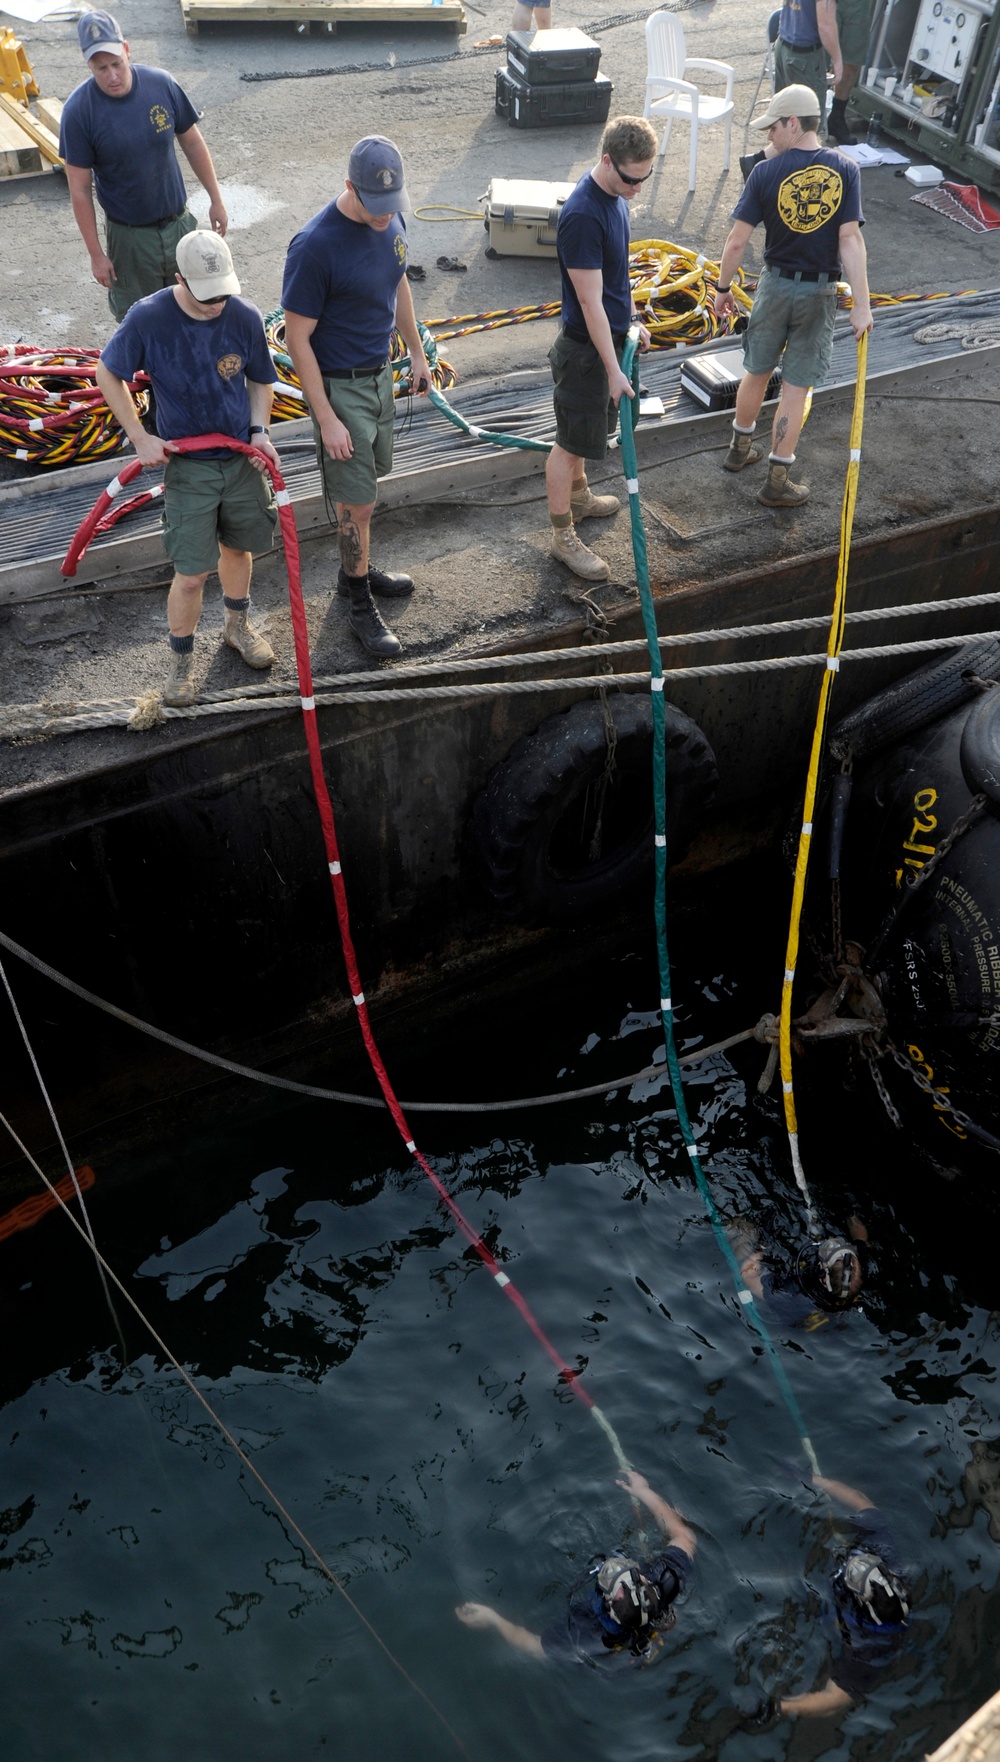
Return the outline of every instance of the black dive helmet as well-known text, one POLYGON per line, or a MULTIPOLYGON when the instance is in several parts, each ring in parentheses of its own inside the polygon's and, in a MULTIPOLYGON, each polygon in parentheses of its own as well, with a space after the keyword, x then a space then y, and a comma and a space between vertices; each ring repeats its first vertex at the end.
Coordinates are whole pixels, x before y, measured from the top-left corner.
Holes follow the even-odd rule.
POLYGON ((642 1573, 637 1562, 621 1555, 613 1555, 606 1558, 595 1575, 607 1613, 618 1625, 631 1633, 641 1635, 656 1624, 664 1612, 659 1591, 642 1573))
POLYGON ((908 1590, 903 1581, 889 1569, 879 1555, 860 1549, 850 1551, 834 1578, 834 1583, 843 1586, 868 1620, 877 1626, 905 1624, 909 1614, 908 1590))
POLYGON ((796 1275, 803 1292, 820 1307, 830 1310, 849 1308, 860 1289, 861 1267, 856 1246, 842 1237, 831 1236, 819 1241, 813 1240, 800 1250, 796 1260, 796 1275))

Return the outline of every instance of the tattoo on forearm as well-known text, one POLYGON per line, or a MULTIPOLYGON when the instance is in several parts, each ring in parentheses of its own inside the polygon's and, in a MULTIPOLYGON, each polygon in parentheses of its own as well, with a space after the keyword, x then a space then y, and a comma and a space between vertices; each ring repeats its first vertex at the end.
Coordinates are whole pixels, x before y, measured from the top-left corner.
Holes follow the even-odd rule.
POLYGON ((350 509, 345 507, 339 525, 339 544, 342 564, 346 573, 350 575, 358 575, 361 571, 360 566, 363 553, 362 535, 350 509))

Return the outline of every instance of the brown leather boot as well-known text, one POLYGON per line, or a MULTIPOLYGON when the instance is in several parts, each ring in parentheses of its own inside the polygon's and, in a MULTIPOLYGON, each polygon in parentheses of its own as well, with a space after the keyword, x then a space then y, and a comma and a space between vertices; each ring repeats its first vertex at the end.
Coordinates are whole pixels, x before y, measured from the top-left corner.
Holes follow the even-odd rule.
POLYGON ((737 472, 749 465, 758 462, 763 456, 763 449, 754 444, 754 431, 745 432, 737 430, 734 424, 732 431, 729 450, 723 461, 723 468, 732 472, 737 472))
POLYGON ((763 488, 759 491, 757 499, 764 505, 774 507, 797 507, 808 499, 810 493, 807 486, 792 483, 789 477, 790 463, 776 460, 772 455, 769 459, 768 475, 763 488))

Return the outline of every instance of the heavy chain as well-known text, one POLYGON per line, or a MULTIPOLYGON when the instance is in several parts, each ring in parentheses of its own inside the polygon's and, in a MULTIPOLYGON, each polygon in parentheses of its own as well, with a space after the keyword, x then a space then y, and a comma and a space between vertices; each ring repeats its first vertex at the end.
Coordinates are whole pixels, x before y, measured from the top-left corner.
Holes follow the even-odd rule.
POLYGON ((984 809, 988 799, 984 793, 974 796, 964 813, 959 816, 926 865, 916 873, 911 872, 905 883, 903 893, 884 921, 867 952, 866 960, 869 968, 878 955, 900 916, 917 892, 937 869, 945 857, 984 809))
POLYGON ((887 1035, 884 1040, 885 1049, 897 1065, 906 1072, 917 1086, 932 1099, 936 1110, 947 1112, 956 1123, 990 1148, 1000 1151, 1000 1140, 973 1120, 966 1112, 953 1104, 914 1064, 907 1056, 896 1047, 887 1035))

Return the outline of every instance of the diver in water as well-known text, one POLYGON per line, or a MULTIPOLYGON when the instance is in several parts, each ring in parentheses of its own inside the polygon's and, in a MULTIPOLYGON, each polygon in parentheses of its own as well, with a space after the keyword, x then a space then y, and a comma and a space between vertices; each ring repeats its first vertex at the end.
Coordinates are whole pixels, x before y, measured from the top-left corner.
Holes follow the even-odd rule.
POLYGON ((764 1245, 756 1231, 742 1222, 730 1227, 730 1241, 743 1281, 754 1297, 765 1302, 782 1324, 813 1329, 822 1325, 829 1315, 850 1309, 859 1299, 864 1282, 863 1252, 868 1240, 867 1229, 857 1216, 852 1215, 848 1224, 848 1238, 838 1235, 810 1240, 788 1261, 774 1245, 764 1245))
POLYGON ((584 1662, 592 1666, 611 1661, 639 1668, 656 1662, 663 1654, 663 1637, 675 1622, 674 1602, 690 1583, 696 1538, 677 1511, 652 1490, 644 1476, 629 1469, 616 1483, 647 1508, 670 1544, 653 1558, 637 1560, 623 1553, 611 1554, 571 1591, 565 1620, 538 1633, 510 1621, 487 1605, 470 1602, 457 1606, 456 1615, 467 1626, 482 1630, 494 1628, 509 1645, 533 1658, 584 1662))
POLYGON ((853 1513, 848 1548, 833 1574, 831 1584, 840 1648, 830 1667, 824 1687, 798 1695, 766 1698, 744 1724, 750 1729, 767 1729, 781 1717, 826 1716, 841 1712, 874 1689, 903 1644, 910 1613, 911 1595, 892 1533, 882 1513, 865 1494, 842 1482, 815 1474, 813 1484, 853 1513))

